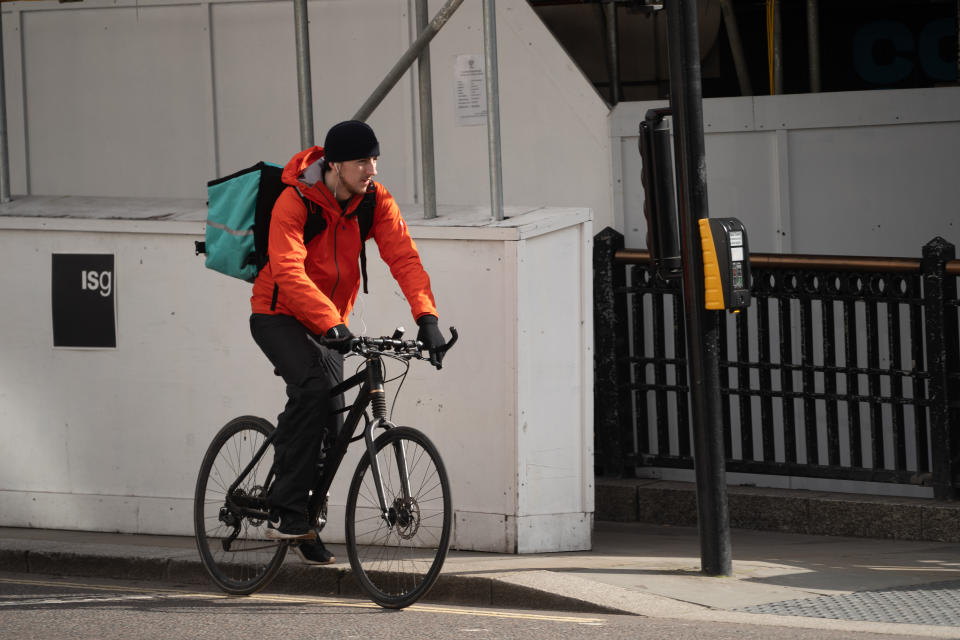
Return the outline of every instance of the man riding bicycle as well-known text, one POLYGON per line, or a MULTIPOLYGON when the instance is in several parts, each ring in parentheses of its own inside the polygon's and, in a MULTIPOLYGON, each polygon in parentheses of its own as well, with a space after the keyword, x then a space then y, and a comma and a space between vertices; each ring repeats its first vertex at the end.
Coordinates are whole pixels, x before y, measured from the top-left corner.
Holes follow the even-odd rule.
POLYGON ((301 542, 295 549, 306 562, 325 564, 335 560, 322 544, 307 516, 308 494, 314 484, 319 450, 326 431, 336 428, 335 402, 329 391, 343 379, 343 356, 349 349, 352 336, 347 321, 359 291, 361 275, 359 260, 363 243, 358 213, 364 198, 375 198, 370 233, 409 303, 419 329, 417 339, 429 350, 432 364, 440 368, 445 341, 438 325, 438 315, 428 276, 395 200, 385 187, 374 181, 380 146, 372 128, 360 121, 345 121, 331 127, 321 148, 316 146, 296 154, 283 169, 282 180, 288 186, 274 204, 269 231, 268 261, 253 283, 250 324, 253 338, 286 383, 287 403, 278 420, 275 444, 276 477, 269 499, 272 513, 279 524, 268 527, 267 537, 301 542), (307 226, 322 230, 304 244, 304 231, 307 226), (322 347, 315 338, 324 338, 322 347))

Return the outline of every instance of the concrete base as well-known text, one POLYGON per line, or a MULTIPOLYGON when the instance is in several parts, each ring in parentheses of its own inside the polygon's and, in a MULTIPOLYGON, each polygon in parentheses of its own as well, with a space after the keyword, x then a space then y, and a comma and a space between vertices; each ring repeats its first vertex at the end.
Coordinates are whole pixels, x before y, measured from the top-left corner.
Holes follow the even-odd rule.
POLYGON ((454 546, 459 550, 520 553, 535 553, 550 549, 561 549, 569 551, 585 551, 591 548, 592 513, 568 513, 537 515, 515 517, 496 514, 456 511, 454 546))
POLYGON ((110 532, 149 532, 161 535, 179 535, 192 530, 193 499, 187 498, 170 498, 135 496, 103 495, 57 492, 0 491, 0 503, 3 507, 3 526, 110 532))
MULTIPOLYGON (((730 526, 735 528, 819 535, 944 542, 960 542, 960 503, 935 501, 927 499, 733 486, 729 486, 728 493, 730 526)), ((637 522, 678 526, 695 526, 697 522, 696 484, 653 480, 626 480, 597 478, 596 517, 598 521, 637 522)))

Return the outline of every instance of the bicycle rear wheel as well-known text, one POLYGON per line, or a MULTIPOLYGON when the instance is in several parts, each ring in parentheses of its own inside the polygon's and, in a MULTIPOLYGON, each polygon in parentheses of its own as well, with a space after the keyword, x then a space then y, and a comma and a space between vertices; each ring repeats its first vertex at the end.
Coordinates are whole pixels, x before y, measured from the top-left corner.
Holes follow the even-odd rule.
POLYGON ((364 453, 357 467, 349 489, 346 507, 346 539, 348 555, 353 572, 361 586, 377 604, 389 608, 402 608, 412 604, 428 592, 438 577, 446 556, 452 524, 452 502, 447 474, 436 447, 423 433, 408 427, 398 427, 389 430, 376 439, 374 444, 388 514, 382 514, 368 453, 364 453), (409 495, 405 497, 401 478, 405 468, 409 484, 409 495))
MULTIPOLYGON (((288 543, 265 538, 267 521, 241 515, 227 506, 227 491, 252 460, 274 428, 268 421, 251 415, 234 419, 224 426, 214 438, 202 462, 195 491, 194 518, 195 537, 203 565, 215 584, 227 593, 246 596, 265 587, 276 574, 281 566, 288 547, 288 543)), ((274 447, 270 446, 234 492, 234 496, 249 505, 264 503, 271 479, 274 447)))

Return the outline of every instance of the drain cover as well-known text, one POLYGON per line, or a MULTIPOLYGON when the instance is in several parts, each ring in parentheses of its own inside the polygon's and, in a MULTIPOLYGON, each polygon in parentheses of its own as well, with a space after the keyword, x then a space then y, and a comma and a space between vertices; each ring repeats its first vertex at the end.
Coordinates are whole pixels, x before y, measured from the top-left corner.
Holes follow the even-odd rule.
POLYGON ((830 596, 785 601, 751 606, 737 610, 741 612, 865 621, 951 626, 960 626, 960 580, 830 596))

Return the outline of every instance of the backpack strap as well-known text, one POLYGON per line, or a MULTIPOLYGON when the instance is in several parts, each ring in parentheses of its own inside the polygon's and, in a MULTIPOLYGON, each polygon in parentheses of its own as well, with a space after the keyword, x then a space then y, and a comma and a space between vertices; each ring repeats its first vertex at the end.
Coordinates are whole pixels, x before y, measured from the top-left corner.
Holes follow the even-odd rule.
POLYGON ((360 264, 364 294, 369 293, 368 288, 368 280, 366 266, 366 260, 365 243, 369 236, 373 223, 376 204, 376 192, 375 187, 371 187, 364 196, 356 211, 360 230, 361 243, 360 258, 360 264))
MULTIPOLYGON (((354 213, 357 217, 361 235, 360 264, 364 293, 368 293, 368 279, 366 267, 366 261, 365 242, 369 236, 372 228, 376 203, 376 192, 375 187, 371 187, 364 196, 354 213)), ((298 188, 294 187, 303 202, 307 212, 303 242, 307 243, 326 229, 327 225, 323 215, 316 213, 316 205, 302 194, 298 188)), ((276 283, 272 308, 275 309, 278 289, 276 283)))
MULTIPOLYGON (((317 213, 315 204, 302 194, 298 187, 294 186, 306 209, 307 213, 306 221, 304 226, 303 239, 304 245, 321 233, 326 229, 327 225, 326 221, 322 214, 317 213)), ((278 299, 279 291, 279 287, 275 282, 270 309, 275 312, 278 299)))
POLYGON ((318 213, 315 204, 302 194, 298 187, 294 187, 301 199, 306 209, 307 213, 303 236, 304 245, 321 233, 326 229, 327 225, 326 221, 322 214, 318 213))

